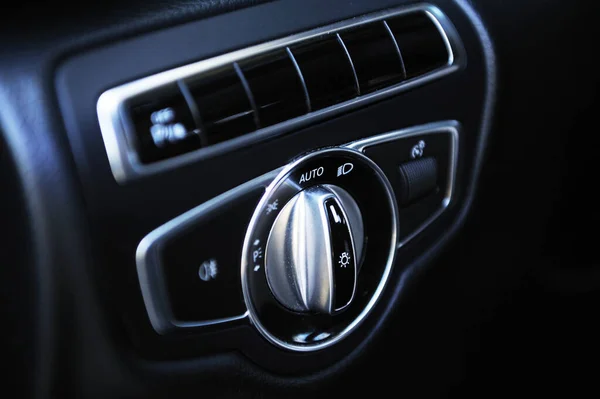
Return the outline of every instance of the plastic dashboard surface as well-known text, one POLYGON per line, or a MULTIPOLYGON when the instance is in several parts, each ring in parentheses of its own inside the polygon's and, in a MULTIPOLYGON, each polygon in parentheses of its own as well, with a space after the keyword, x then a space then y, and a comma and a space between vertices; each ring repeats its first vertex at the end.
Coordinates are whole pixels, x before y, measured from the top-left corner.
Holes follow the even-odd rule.
MULTIPOLYGON (((104 318, 108 325, 124 334, 126 345, 133 349, 130 361, 189 358, 208 353, 228 351, 235 348, 261 366, 284 373, 316 370, 339 360, 372 337, 371 330, 381 318, 387 317, 400 289, 400 280, 425 250, 448 238, 447 232, 457 225, 471 190, 470 184, 483 138, 481 133, 485 111, 489 105, 486 57, 472 21, 456 3, 451 1, 432 1, 428 3, 439 7, 453 24, 464 46, 464 57, 459 69, 442 78, 423 86, 320 121, 255 144, 208 159, 197 161, 121 186, 113 178, 100 132, 95 106, 100 94, 111 87, 175 67, 334 22, 398 6, 408 2, 381 0, 358 3, 349 1, 344 8, 317 0, 301 2, 282 1, 270 3, 134 37, 89 50, 66 59, 57 70, 56 88, 69 142, 80 179, 94 241, 93 251, 95 261, 90 271, 96 282, 93 289, 101 302, 104 318), (164 338, 155 333, 148 320, 140 291, 135 264, 136 247, 144 236, 160 225, 224 192, 285 164, 300 154, 314 149, 347 143, 386 132, 443 120, 456 120, 461 124, 460 151, 463 155, 457 165, 454 203, 427 229, 436 240, 423 235, 402 248, 380 304, 361 328, 334 347, 306 356, 300 356, 276 349, 260 337, 248 324, 240 323, 224 330, 208 327, 199 332, 164 338)), ((201 370, 202 366, 189 364, 193 370, 201 370)))

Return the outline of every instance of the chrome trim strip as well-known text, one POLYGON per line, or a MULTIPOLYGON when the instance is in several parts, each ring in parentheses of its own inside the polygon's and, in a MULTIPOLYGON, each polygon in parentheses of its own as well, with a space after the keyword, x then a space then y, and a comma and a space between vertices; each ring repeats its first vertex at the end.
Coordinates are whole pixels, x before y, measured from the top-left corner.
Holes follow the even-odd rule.
POLYGON ((456 51, 455 47, 458 46, 458 35, 445 15, 439 8, 430 6, 424 10, 426 14, 437 28, 446 46, 448 57, 448 65, 454 64, 456 57, 456 51))
POLYGON ((399 225, 397 203, 393 189, 386 176, 376 163, 361 152, 350 147, 342 146, 314 151, 297 159, 283 168, 267 188, 253 215, 246 233, 242 252, 241 267, 241 280, 244 297, 249 314, 249 319, 258 331, 269 341, 277 346, 291 351, 302 352, 310 352, 326 348, 338 342, 359 326, 378 301, 386 285, 394 263, 397 246, 397 238, 399 225), (366 307, 348 326, 331 339, 312 345, 297 345, 282 341, 273 335, 260 323, 252 303, 247 282, 247 272, 248 266, 246 254, 251 246, 251 236, 272 192, 285 182, 287 178, 295 169, 298 165, 312 158, 331 152, 339 152, 341 151, 350 151, 361 156, 374 170, 385 188, 393 217, 392 221, 390 253, 381 280, 366 307))
POLYGON ((450 162, 448 170, 448 188, 444 197, 441 208, 438 210, 414 231, 398 244, 398 248, 403 246, 419 234, 437 218, 441 215, 451 202, 454 191, 455 177, 458 159, 459 137, 460 124, 456 121, 442 121, 408 128, 368 138, 351 143, 347 147, 362 152, 369 147, 380 144, 407 138, 414 136, 434 134, 450 134, 452 139, 450 162))
POLYGON ((210 158, 274 135, 284 133, 337 114, 349 111, 377 100, 391 96, 447 75, 459 69, 462 63, 466 62, 463 49, 455 29, 439 8, 428 3, 383 11, 351 19, 268 42, 166 71, 119 86, 104 92, 99 98, 97 104, 97 114, 111 169, 117 182, 124 183, 133 179, 171 169, 197 160, 210 158), (120 115, 126 115, 126 105, 129 100, 141 94, 163 88, 181 79, 185 79, 262 53, 288 47, 300 42, 326 35, 330 35, 365 24, 417 11, 425 12, 432 20, 440 32, 446 44, 449 56, 447 65, 417 78, 407 80, 376 92, 367 94, 327 108, 312 112, 285 122, 264 128, 247 135, 222 143, 200 149, 175 157, 149 164, 142 164, 137 153, 131 144, 130 132, 125 128, 126 123, 120 115))
POLYGON ((312 112, 312 106, 307 86, 302 72, 293 53, 289 47, 286 47, 286 51, 289 57, 292 62, 297 73, 299 79, 301 83, 305 97, 307 108, 308 113, 312 112))
POLYGON ((164 334, 175 329, 195 328, 241 320, 248 316, 248 311, 238 316, 227 318, 197 322, 183 322, 175 320, 169 305, 166 286, 162 274, 159 253, 162 244, 168 239, 205 218, 213 211, 261 186, 265 187, 275 178, 282 168, 279 168, 232 189, 190 210, 160 226, 144 237, 139 244, 136 251, 136 264, 142 295, 151 325, 157 333, 164 334))
POLYGON ((352 69, 355 82, 357 95, 360 96, 361 94, 360 86, 356 70, 354 64, 354 63, 344 42, 339 33, 336 34, 337 40, 342 47, 347 57, 349 62, 352 69))

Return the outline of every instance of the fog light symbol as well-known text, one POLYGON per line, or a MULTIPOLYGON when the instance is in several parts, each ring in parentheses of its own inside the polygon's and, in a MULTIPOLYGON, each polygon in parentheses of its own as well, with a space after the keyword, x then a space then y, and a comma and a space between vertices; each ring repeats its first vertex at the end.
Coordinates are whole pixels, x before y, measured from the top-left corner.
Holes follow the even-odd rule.
POLYGON ((215 279, 218 273, 218 267, 217 263, 215 259, 211 259, 202 263, 198 270, 198 274, 201 280, 205 281, 209 281, 215 279))

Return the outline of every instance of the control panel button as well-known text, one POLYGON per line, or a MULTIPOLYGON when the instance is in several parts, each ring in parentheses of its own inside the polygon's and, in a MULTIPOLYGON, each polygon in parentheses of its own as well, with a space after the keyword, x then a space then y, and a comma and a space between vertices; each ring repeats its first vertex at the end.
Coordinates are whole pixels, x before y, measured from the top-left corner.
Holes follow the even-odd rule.
POLYGON ((347 48, 355 68, 360 86, 361 94, 369 93, 376 90, 398 83, 404 79, 404 71, 400 56, 394 41, 383 22, 379 22, 345 32, 339 34, 347 48))
POLYGON ((389 183, 377 165, 367 157, 354 150, 337 148, 315 151, 296 160, 281 171, 269 186, 254 213, 246 234, 242 256, 242 284, 244 297, 252 323, 262 335, 272 343, 290 350, 307 351, 320 349, 333 344, 349 334, 372 309, 389 277, 397 244, 397 208, 395 198, 389 183), (267 241, 265 256, 256 256, 257 246, 267 241), (355 295, 355 291, 360 289, 360 295, 355 295))
POLYGON ((284 49, 240 64, 258 109, 260 127, 265 127, 306 114, 308 112, 307 101, 300 77, 288 53, 284 49))
POLYGON ((400 241, 405 241, 421 230, 438 214, 449 204, 454 184, 454 172, 456 160, 458 133, 456 128, 448 126, 420 134, 408 135, 404 136, 400 134, 397 139, 391 140, 381 143, 368 146, 362 151, 377 163, 389 178, 395 192, 399 207, 399 217, 402 222, 400 228, 400 241))
POLYGON ((245 231, 253 211, 264 190, 258 189, 237 200, 228 206, 211 212, 203 222, 196 223, 189 229, 180 233, 163 244, 160 258, 170 305, 175 321, 192 322, 228 318, 242 315, 246 311, 241 290, 239 261, 245 231))
POLYGON ((153 92, 149 95, 135 98, 130 107, 130 116, 135 136, 135 144, 139 158, 142 163, 149 163, 164 159, 200 148, 201 144, 198 130, 184 97, 176 85, 172 85, 157 92, 153 92))
POLYGON ((428 195, 437 189, 438 171, 437 162, 434 157, 426 157, 407 162, 400 165, 399 171, 402 182, 398 199, 401 206, 407 205, 428 195))
POLYGON ((358 89, 352 65, 344 47, 335 36, 292 47, 291 50, 302 73, 310 99, 312 111, 317 110, 354 98, 358 95, 358 89))
MULTIPOLYGON (((241 284, 240 260, 246 230, 253 212, 274 174, 266 174, 231 190, 200 205, 158 227, 143 238, 136 250, 136 264, 142 294, 150 323, 157 333, 164 334, 180 329, 197 328, 234 322, 246 318, 247 308, 244 301, 241 284)), ((253 253, 258 260, 264 258, 265 242, 254 242, 253 253)))
POLYGON ((431 19, 425 13, 418 13, 398 17, 386 20, 396 40, 403 58, 408 79, 409 78, 415 77, 447 65, 449 61, 449 54, 441 34, 431 19))
POLYGON ((332 185, 316 185, 298 193, 281 210, 269 234, 265 262, 266 273, 270 288, 276 298, 284 307, 297 312, 313 312, 331 314, 347 306, 353 297, 356 280, 356 260, 362 254, 355 250, 354 239, 360 243, 356 247, 362 251, 364 236, 362 217, 358 206, 353 198, 342 188, 332 185), (352 226, 347 214, 352 214, 352 226))

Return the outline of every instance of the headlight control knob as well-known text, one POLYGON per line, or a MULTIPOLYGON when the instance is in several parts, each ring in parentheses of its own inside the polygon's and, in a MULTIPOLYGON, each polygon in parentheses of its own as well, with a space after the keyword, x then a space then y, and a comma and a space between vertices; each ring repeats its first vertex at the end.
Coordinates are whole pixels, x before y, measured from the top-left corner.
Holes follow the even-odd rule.
POLYGON ((316 185, 299 192, 282 208, 272 227, 267 243, 265 254, 265 265, 268 284, 275 298, 285 307, 295 312, 312 312, 332 314, 345 308, 352 300, 355 291, 358 268, 362 255, 364 236, 362 216, 357 203, 347 191, 335 185, 316 185))
POLYGON ((398 226, 397 204, 391 185, 379 167, 361 152, 346 148, 326 148, 301 156, 282 169, 266 189, 251 218, 244 241, 241 257, 241 275, 242 289, 250 321, 260 334, 272 343, 284 349, 302 352, 323 349, 339 341, 356 329, 375 306, 391 273, 397 246, 398 226))

